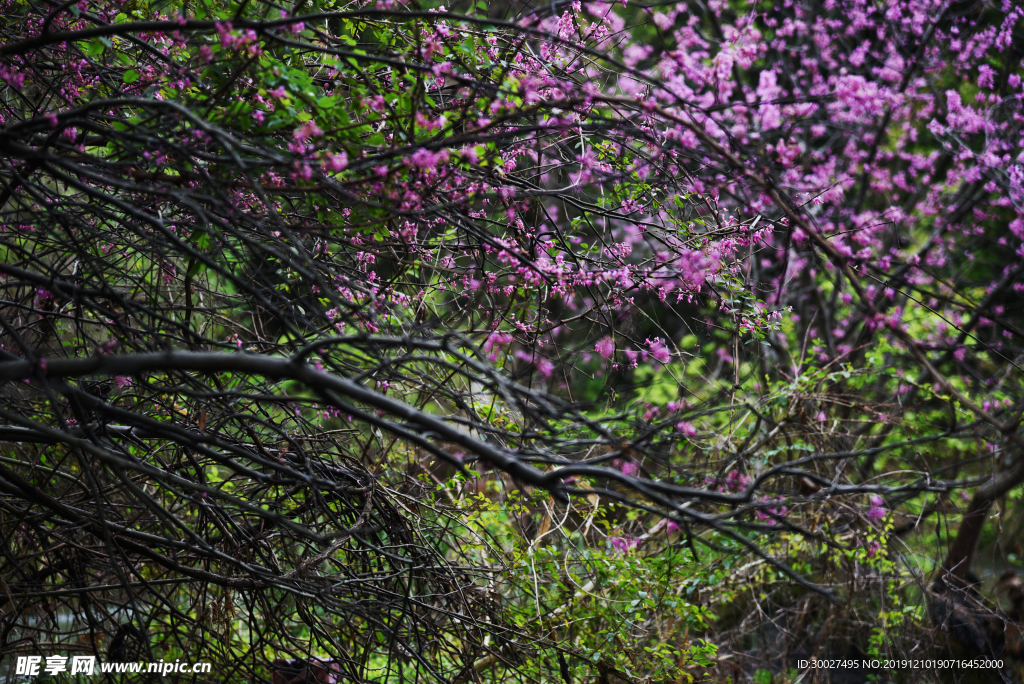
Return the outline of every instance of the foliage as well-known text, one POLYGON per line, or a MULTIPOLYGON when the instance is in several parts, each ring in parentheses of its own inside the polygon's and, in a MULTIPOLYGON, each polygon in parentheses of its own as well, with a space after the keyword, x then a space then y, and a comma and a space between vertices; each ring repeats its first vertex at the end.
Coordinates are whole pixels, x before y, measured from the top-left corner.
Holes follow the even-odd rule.
POLYGON ((358 681, 518 679, 551 682, 777 681, 813 654, 901 657, 956 639, 927 620, 928 575, 966 582, 977 538, 1008 567, 1021 564, 1023 454, 1021 433, 1024 204, 1021 6, 939 1, 621 2, 442 6, 432 3, 109 0, 43 5, 10 0, 3 11, 0 201, 0 381, 0 524, 3 534, 0 652, 15 657, 55 643, 108 660, 198 658, 215 664, 210 680, 270 679, 275 658, 321 659, 325 674, 358 681), (1004 525, 981 531, 993 504, 1004 525))

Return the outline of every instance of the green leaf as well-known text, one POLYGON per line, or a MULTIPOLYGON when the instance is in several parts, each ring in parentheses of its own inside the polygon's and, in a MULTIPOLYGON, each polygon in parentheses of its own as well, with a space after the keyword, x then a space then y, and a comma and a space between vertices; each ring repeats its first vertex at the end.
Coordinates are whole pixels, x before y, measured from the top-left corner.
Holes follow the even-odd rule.
POLYGON ((140 74, 134 70, 129 70, 124 73, 123 78, 123 83, 130 84, 136 82, 140 78, 140 74))
POLYGON ((89 42, 89 43, 85 49, 86 54, 91 57, 96 57, 102 54, 105 49, 104 44, 97 38, 89 42))

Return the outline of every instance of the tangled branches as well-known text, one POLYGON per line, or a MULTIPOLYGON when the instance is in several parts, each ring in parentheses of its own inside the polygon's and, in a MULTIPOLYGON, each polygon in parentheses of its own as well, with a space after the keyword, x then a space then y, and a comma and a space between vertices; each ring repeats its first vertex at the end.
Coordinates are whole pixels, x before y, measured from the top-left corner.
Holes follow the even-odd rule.
POLYGON ((1019 290, 1021 224, 1020 162, 1003 169, 1021 144, 1015 8, 973 24, 965 9, 925 2, 880 13, 826 3, 753 15, 680 4, 668 13, 599 2, 519 12, 514 21, 425 7, 321 3, 310 13, 263 3, 10 4, 3 28, 0 234, 0 510, 3 541, 0 646, 16 655, 54 644, 109 660, 153 660, 200 652, 217 666, 210 680, 267 679, 274 659, 293 659, 276 677, 474 681, 500 665, 525 678, 571 675, 585 661, 598 679, 662 679, 672 667, 708 666, 710 629, 697 573, 653 598, 658 579, 737 556, 800 589, 790 600, 806 607, 811 594, 839 603, 844 564, 879 564, 897 519, 909 534, 931 516, 950 513, 950 494, 977 487, 938 580, 965 588, 986 513, 1023 481, 1019 290), (1003 54, 1006 73, 977 72, 987 94, 969 105, 952 89, 938 102, 932 82, 961 70, 935 42, 971 31, 970 63, 1003 54), (574 624, 594 594, 672 618, 594 613, 590 632, 574 624), (841 28, 843 11, 866 13, 832 38, 805 20, 807 12, 841 28), (623 23, 631 11, 653 20, 648 46, 623 23), (642 644, 634 649, 591 641, 591 632, 642 644), (804 63, 821 42, 823 64, 804 63))

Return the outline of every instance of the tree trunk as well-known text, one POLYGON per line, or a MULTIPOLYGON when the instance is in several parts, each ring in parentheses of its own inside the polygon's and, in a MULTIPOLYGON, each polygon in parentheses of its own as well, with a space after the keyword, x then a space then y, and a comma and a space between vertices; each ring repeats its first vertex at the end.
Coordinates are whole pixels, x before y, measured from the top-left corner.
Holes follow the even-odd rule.
POLYGON ((1018 454, 1009 468, 997 474, 990 480, 977 489, 959 526, 956 538, 951 548, 936 580, 960 587, 966 586, 976 547, 992 504, 999 498, 1024 481, 1024 454, 1018 454))

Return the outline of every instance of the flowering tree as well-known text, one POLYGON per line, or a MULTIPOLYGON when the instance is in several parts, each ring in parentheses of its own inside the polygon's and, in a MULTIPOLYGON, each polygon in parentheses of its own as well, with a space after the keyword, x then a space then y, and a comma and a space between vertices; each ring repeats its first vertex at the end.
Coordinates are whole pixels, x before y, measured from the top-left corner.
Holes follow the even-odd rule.
MULTIPOLYGON (((597 2, 514 7, 507 19, 479 7, 330 2, 287 7, 268 2, 7 4, 0 73, 3 82, 0 299, 3 573, 9 588, 1 624, 5 654, 75 637, 75 648, 113 660, 172 658, 197 652, 217 664, 214 679, 267 676, 276 657, 278 681, 424 677, 461 683, 501 673, 528 678, 664 679, 681 667, 703 672, 718 646, 740 652, 744 623, 714 625, 702 602, 731 607, 742 583, 787 582, 780 606, 825 609, 862 563, 885 588, 883 607, 898 602, 902 577, 885 534, 947 513, 963 491, 969 503, 931 594, 958 607, 988 511, 1001 498, 1013 510, 1024 475, 1020 358, 1024 209, 1019 6, 971 7, 945 2, 782 2, 770 7, 695 2, 651 6, 597 2)), ((800 617, 793 642, 804 650, 810 622, 800 617)), ((974 625, 950 607, 940 622, 974 625)), ((988 632, 974 649, 995 649, 988 632)))

